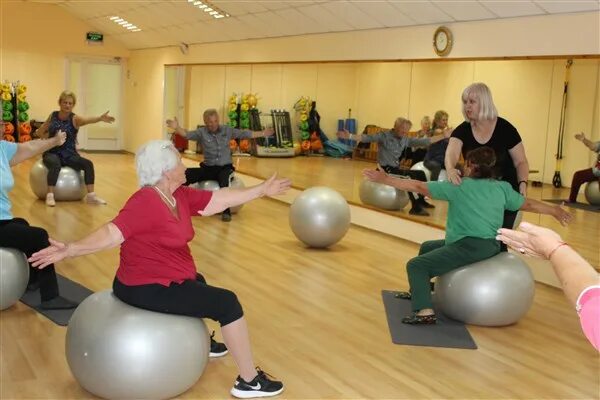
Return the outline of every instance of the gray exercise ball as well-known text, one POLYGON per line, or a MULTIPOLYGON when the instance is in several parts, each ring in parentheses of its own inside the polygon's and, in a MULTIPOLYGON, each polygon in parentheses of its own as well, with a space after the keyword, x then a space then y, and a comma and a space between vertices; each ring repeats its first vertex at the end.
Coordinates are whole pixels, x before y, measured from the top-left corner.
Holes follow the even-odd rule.
POLYGON ((521 211, 519 210, 515 218, 512 229, 516 230, 521 223, 522 221, 523 215, 523 211, 521 211))
POLYGON ((533 276, 528 266, 518 257, 507 252, 503 252, 488 259, 465 266, 438 277, 435 287, 434 301, 444 314, 451 318, 470 324, 486 326, 501 326, 513 324, 526 314, 533 301, 535 288, 533 276))
POLYGON ((359 197, 364 204, 387 210, 398 210, 402 209, 407 205, 409 201, 407 193, 403 190, 399 190, 391 186, 371 181, 364 179, 359 186, 359 197))
MULTIPOLYGON (((87 192, 82 173, 75 170, 69 167, 62 167, 59 173, 58 179, 54 191, 54 197, 56 201, 72 201, 81 200, 87 192)), ((29 178, 31 189, 38 198, 44 200, 48 191, 47 178, 48 170, 44 164, 42 158, 34 163, 31 169, 29 178)))
MULTIPOLYGON (((201 181, 196 183, 194 183, 189 186, 197 189, 212 191, 219 190, 220 188, 218 181, 214 180, 209 180, 205 181, 201 181)), ((241 179, 235 176, 230 179, 229 188, 245 188, 245 185, 241 179)), ((231 213, 237 213, 243 206, 243 204, 233 207, 231 209, 231 213)))
POLYGON ((29 278, 29 266, 25 254, 18 250, 10 248, 0 248, 0 310, 4 310, 10 307, 18 301, 25 292, 29 278))
POLYGON ((291 229, 298 239, 311 247, 320 248, 325 248, 338 242, 346 233, 350 226, 350 209, 346 201, 341 194, 334 190, 327 187, 312 187, 304 191, 295 198, 290 208, 289 221, 291 229))
POLYGON ((446 182, 448 181, 448 177, 447 172, 445 169, 442 169, 439 174, 438 177, 438 182, 446 182))
POLYGON ((82 387, 95 395, 108 399, 165 399, 174 397, 186 391, 196 383, 201 376, 208 361, 210 342, 208 331, 202 319, 154 312, 130 306, 117 299, 109 289, 87 297, 78 307, 69 321, 66 336, 66 358, 72 374, 82 387))
POLYGON ((600 206, 600 185, 598 180, 588 182, 585 188, 585 196, 589 204, 593 205, 600 206))
POLYGON ((423 171, 425 174, 427 181, 430 181, 431 179, 431 171, 427 168, 425 167, 423 162, 422 161, 414 164, 410 169, 411 170, 416 170, 423 171))

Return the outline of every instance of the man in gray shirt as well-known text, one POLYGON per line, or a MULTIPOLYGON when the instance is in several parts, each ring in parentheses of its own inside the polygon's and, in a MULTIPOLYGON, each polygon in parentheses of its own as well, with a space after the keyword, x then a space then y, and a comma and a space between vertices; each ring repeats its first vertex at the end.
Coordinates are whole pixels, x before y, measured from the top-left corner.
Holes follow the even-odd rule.
MULTIPOLYGON (((199 168, 188 168, 186 171, 186 185, 207 180, 214 180, 218 181, 220 187, 229 187, 229 178, 235 169, 232 164, 231 151, 229 145, 230 140, 235 139, 247 139, 271 136, 273 133, 273 129, 266 129, 262 131, 255 131, 235 129, 228 125, 221 125, 219 121, 219 115, 215 109, 207 109, 203 114, 203 118, 205 125, 195 130, 189 131, 179 126, 177 118, 166 121, 167 127, 173 129, 175 133, 189 140, 193 140, 198 142, 202 145, 204 157, 204 161, 201 162, 199 168)), ((226 222, 231 221, 231 213, 229 208, 222 212, 222 220, 226 222)))
MULTIPOLYGON (((431 137, 418 138, 407 136, 413 123, 409 120, 401 117, 396 119, 393 130, 378 133, 373 135, 359 134, 355 135, 351 134, 347 131, 342 131, 338 132, 338 136, 355 140, 365 143, 370 142, 378 142, 378 163, 381 169, 390 174, 407 176, 413 179, 423 181, 427 180, 424 172, 419 170, 400 169, 400 160, 406 148, 411 147, 426 147, 445 138, 444 134, 431 137)), ((430 215, 423 208, 433 208, 434 206, 426 202, 424 197, 421 194, 417 199, 411 191, 408 194, 411 201, 411 209, 408 214, 426 216, 430 215)))

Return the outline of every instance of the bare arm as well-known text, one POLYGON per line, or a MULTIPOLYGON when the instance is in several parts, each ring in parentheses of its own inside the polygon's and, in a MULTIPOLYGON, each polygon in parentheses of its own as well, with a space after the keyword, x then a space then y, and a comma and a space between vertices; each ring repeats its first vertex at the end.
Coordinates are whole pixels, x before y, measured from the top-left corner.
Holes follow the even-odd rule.
POLYGON ((520 210, 533 212, 541 214, 545 214, 553 216, 561 225, 565 226, 572 220, 573 216, 558 205, 550 205, 546 203, 525 197, 525 201, 521 207, 520 210))
POLYGON ((174 133, 185 138, 187 137, 187 135, 188 131, 180 126, 177 118, 175 116, 173 120, 168 119, 166 122, 167 127, 171 129, 173 129, 174 133))
POLYGON ((49 139, 41 139, 22 143, 18 143, 16 152, 9 162, 9 166, 13 166, 25 160, 52 148, 63 144, 66 138, 66 133, 62 131, 59 131, 56 136, 49 139))
POLYGON ((508 229, 500 229, 497 238, 513 248, 532 256, 550 260, 556 275, 560 281, 566 296, 571 303, 575 304, 580 293, 587 287, 600 284, 600 277, 593 267, 574 250, 565 244, 557 233, 549 229, 524 222, 520 225, 520 231, 508 229))
POLYGON ((48 131, 52 114, 50 114, 50 115, 47 119, 35 132, 39 138, 47 138, 48 136, 48 131))
POLYGON ((77 128, 82 127, 82 126, 99 122, 103 122, 110 123, 114 122, 115 118, 109 115, 109 111, 107 111, 100 116, 94 117, 84 117, 75 115, 73 119, 74 126, 77 128))
POLYGON ((430 196, 430 192, 426 183, 418 180, 408 179, 393 177, 380 170, 363 170, 363 175, 369 180, 375 182, 384 184, 402 190, 419 193, 425 196, 430 196))
POLYGON ((124 241, 123 235, 116 225, 112 223, 107 223, 91 234, 78 241, 67 244, 50 239, 50 246, 33 254, 29 259, 34 267, 43 268, 50 264, 58 262, 66 258, 79 256, 93 253, 118 246, 124 241))
POLYGON ((449 181, 455 184, 459 184, 461 181, 461 179, 456 166, 459 160, 462 149, 463 143, 461 140, 454 137, 450 137, 447 149, 446 149, 444 165, 447 172, 449 181))
POLYGON ((252 138, 254 139, 264 137, 271 136, 274 134, 274 130, 271 128, 267 128, 261 131, 252 131, 252 138))
POLYGON ((524 196, 526 196, 527 190, 527 184, 529 173, 529 166, 524 147, 523 143, 521 142, 509 150, 514 165, 516 169, 518 182, 519 182, 519 192, 524 196))
POLYGON ((236 206, 264 196, 274 196, 283 193, 291 187, 291 181, 285 178, 281 179, 277 178, 277 174, 273 174, 269 179, 258 185, 252 187, 241 189, 225 188, 215 191, 212 196, 210 201, 203 211, 199 212, 200 215, 207 216, 216 214, 228 208, 236 206))
POLYGON ((359 142, 362 142, 363 138, 368 135, 358 134, 352 134, 348 131, 347 130, 337 131, 337 136, 340 138, 344 139, 348 139, 359 142))
POLYGON ((590 140, 586 138, 584 133, 582 131, 580 134, 576 134, 575 137, 578 141, 579 140, 587 147, 592 151, 596 151, 597 147, 597 143, 590 140))

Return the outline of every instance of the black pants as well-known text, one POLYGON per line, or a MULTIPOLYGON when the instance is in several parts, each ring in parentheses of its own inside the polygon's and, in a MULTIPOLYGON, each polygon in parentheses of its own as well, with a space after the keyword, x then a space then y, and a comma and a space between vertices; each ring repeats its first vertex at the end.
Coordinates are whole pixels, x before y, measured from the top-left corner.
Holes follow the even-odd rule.
MULTIPOLYGON (((216 180, 221 188, 228 187, 231 174, 235 171, 235 169, 232 164, 228 164, 221 166, 209 166, 202 162, 199 168, 186 168, 186 181, 185 185, 189 185, 198 182, 209 180, 216 180)), ((223 214, 230 214, 230 209, 223 210, 223 214)))
POLYGON ((432 160, 424 160, 424 166, 431 171, 431 181, 437 181, 439 177, 439 175, 443 167, 443 165, 436 161, 432 160))
MULTIPOLYGON (((42 228, 30 226, 26 220, 21 218, 15 218, 11 220, 4 220, 0 221, 0 247, 14 248, 24 253, 28 258, 34 253, 49 246, 48 233, 42 228)), ((41 300, 46 301, 58 296, 58 285, 54 265, 51 264, 42 269, 34 268, 30 266, 30 272, 29 283, 39 282, 40 288, 41 300)))
POLYGON ((172 283, 169 287, 159 284, 151 284, 131 286, 124 285, 116 277, 113 283, 113 291, 116 297, 126 303, 136 307, 158 312, 202 318, 208 318, 218 321, 222 327, 243 317, 243 311, 235 293, 229 290, 208 285, 202 275, 198 274, 195 280, 186 280, 180 284, 172 283))
POLYGON ((77 171, 84 170, 84 180, 86 185, 92 185, 95 181, 95 175, 93 163, 89 160, 78 155, 70 157, 62 161, 57 154, 46 152, 43 156, 43 163, 48 169, 47 182, 48 186, 56 186, 61 167, 64 166, 70 167, 77 171))
MULTIPOLYGON (((426 176, 424 172, 420 170, 416 170, 402 169, 397 167, 387 166, 382 166, 383 170, 387 173, 396 175, 407 176, 411 179, 427 182, 426 176)), ((407 193, 411 202, 411 206, 413 210, 418 210, 422 209, 421 203, 425 201, 424 196, 419 194, 417 199, 412 191, 407 193)))

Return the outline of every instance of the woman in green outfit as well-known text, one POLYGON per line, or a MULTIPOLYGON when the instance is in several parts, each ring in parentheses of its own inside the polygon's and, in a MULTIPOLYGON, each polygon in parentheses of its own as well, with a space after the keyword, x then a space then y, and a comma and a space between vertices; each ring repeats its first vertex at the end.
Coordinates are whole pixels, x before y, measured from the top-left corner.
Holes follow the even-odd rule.
POLYGON ((409 324, 434 324, 436 320, 431 298, 430 279, 466 265, 494 256, 500 252, 500 244, 496 239, 497 231, 502 225, 504 210, 522 210, 551 215, 564 225, 573 217, 559 206, 553 206, 524 197, 513 189, 508 183, 494 179, 494 167, 496 159, 493 149, 484 146, 467 153, 464 178, 459 186, 448 182, 425 182, 391 177, 381 170, 366 170, 362 173, 368 180, 392 186, 398 189, 415 192, 432 198, 449 202, 445 240, 425 241, 420 248, 419 255, 407 262, 407 270, 410 287, 410 292, 401 292, 398 297, 411 299, 413 314, 404 318, 401 322, 409 324))

